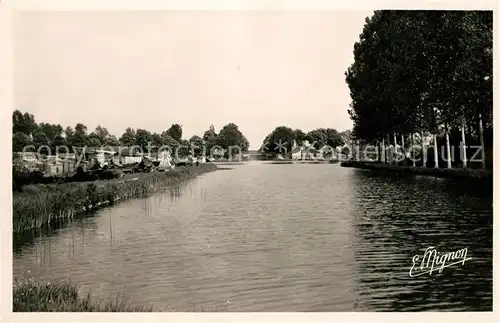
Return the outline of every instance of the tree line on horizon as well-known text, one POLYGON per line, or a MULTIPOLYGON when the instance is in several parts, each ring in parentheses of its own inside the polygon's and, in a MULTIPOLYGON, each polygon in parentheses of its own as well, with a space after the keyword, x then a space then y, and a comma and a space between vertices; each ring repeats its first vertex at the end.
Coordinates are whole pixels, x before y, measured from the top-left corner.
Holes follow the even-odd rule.
POLYGON ((243 152, 248 150, 249 142, 234 123, 227 124, 217 133, 213 125, 206 130, 202 137, 195 135, 187 140, 182 138, 182 126, 178 124, 173 124, 167 129, 160 133, 156 133, 143 129, 136 129, 128 127, 119 138, 112 134, 104 127, 98 125, 94 131, 89 132, 87 126, 81 123, 77 123, 74 128, 68 126, 64 128, 59 124, 37 123, 32 114, 15 110, 13 114, 13 127, 12 152, 21 152, 25 147, 33 145, 37 151, 40 147, 50 147, 52 154, 57 147, 66 146, 73 152, 73 147, 95 147, 138 146, 144 151, 154 151, 162 146, 167 146, 174 149, 180 146, 196 146, 195 153, 201 153, 203 146, 209 152, 214 146, 219 146, 225 149, 230 146, 238 146, 243 152))
POLYGON ((293 145, 295 142, 297 146, 301 146, 306 140, 315 149, 320 149, 326 146, 333 148, 341 146, 348 142, 351 136, 350 129, 340 133, 336 130, 331 128, 318 128, 305 133, 300 129, 295 129, 285 126, 279 126, 266 136, 259 150, 260 152, 272 154, 283 153, 292 153, 293 145))
MULTIPOLYGON (((481 168, 492 167, 493 129, 493 11, 411 11, 381 10, 367 18, 358 42, 354 43, 354 62, 346 72, 346 82, 349 86, 352 102, 348 111, 353 123, 353 137, 363 143, 377 145, 381 151, 386 151, 389 145, 407 147, 419 139, 423 147, 419 153, 427 163, 423 166, 436 167, 469 166, 466 161, 474 152, 467 152, 467 146, 476 145, 481 147, 481 168), (439 158, 438 147, 446 152, 444 160, 439 158), (458 153, 461 160, 451 160, 458 153)), ((386 162, 385 154, 379 154, 382 161, 386 162)))

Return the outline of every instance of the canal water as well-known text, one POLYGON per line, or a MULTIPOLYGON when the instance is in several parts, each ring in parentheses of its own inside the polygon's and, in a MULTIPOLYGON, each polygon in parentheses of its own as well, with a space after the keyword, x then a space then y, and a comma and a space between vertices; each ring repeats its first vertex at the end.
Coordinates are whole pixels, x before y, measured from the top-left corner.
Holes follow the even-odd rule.
POLYGON ((31 237, 22 244, 15 243, 13 276, 45 280, 69 278, 95 297, 113 298, 120 292, 133 304, 153 306, 155 310, 172 311, 492 311, 492 191, 450 181, 425 177, 408 178, 330 165, 289 165, 252 162, 203 175, 159 195, 120 203, 50 232, 31 237), (422 256, 431 245, 441 253, 467 248, 470 260, 427 275, 409 277, 413 256, 422 256))

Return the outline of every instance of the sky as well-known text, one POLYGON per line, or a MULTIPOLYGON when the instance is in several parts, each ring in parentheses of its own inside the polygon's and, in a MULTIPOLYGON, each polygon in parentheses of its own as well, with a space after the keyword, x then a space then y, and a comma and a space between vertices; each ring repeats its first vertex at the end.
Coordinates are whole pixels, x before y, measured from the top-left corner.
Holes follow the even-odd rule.
POLYGON ((65 11, 19 11, 13 16, 14 62, 14 108, 34 114, 36 121, 60 124, 64 127, 84 123, 91 132, 100 124, 119 137, 127 127, 140 128, 160 133, 174 123, 181 123, 185 140, 195 134, 201 136, 213 124, 216 131, 232 121, 249 140, 251 149, 258 149, 267 134, 278 126, 286 126, 306 132, 321 127, 342 131, 353 127, 347 112, 351 101, 344 73, 353 61, 353 45, 358 40, 366 18, 372 11, 267 11, 242 12, 106 11, 99 12, 65 11))

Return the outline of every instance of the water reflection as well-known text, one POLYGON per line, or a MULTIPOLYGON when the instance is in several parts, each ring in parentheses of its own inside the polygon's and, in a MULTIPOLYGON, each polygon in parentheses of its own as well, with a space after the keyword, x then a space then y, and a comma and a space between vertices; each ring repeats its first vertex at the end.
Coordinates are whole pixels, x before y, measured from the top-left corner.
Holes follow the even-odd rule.
MULTIPOLYGON (((39 229, 30 230, 17 235, 13 235, 13 252, 14 256, 22 253, 23 248, 27 248, 34 245, 39 242, 42 238, 46 239, 50 237, 59 235, 63 233, 65 229, 73 225, 77 225, 85 221, 85 218, 79 217, 72 220, 63 220, 55 221, 51 223, 46 227, 39 229)), ((90 218, 98 216, 98 211, 90 211, 83 216, 86 218, 90 218)), ((90 229, 95 229, 96 227, 91 226, 90 229)))
POLYGON ((234 166, 229 171, 209 173, 146 199, 130 200, 99 211, 95 216, 82 218, 52 233, 41 233, 19 249, 14 255, 14 275, 23 277, 28 269, 39 279, 63 278, 67 276, 97 297, 113 297, 120 288, 133 304, 153 305, 158 310, 193 311, 330 311, 492 310, 492 199, 480 192, 458 191, 455 184, 448 181, 419 177, 382 176, 376 173, 342 168, 335 165, 279 165, 254 163, 234 166), (462 266, 457 265, 428 277, 409 278, 412 256, 422 253, 431 244, 441 251, 451 251, 467 247, 473 259, 462 266))
POLYGON ((487 311, 492 309, 492 209, 491 200, 474 197, 470 194, 455 198, 455 191, 450 191, 450 183, 446 181, 437 181, 427 178, 408 178, 388 177, 383 180, 366 172, 358 172, 354 186, 358 203, 352 213, 356 220, 357 236, 356 252, 360 281, 360 288, 364 306, 370 310, 412 311, 437 310, 465 310, 487 311), (442 273, 434 272, 431 276, 409 277, 409 272, 414 254, 422 256, 428 246, 434 246, 439 252, 449 252, 468 247, 469 254, 473 259, 462 266, 457 265, 444 269, 442 273), (380 202, 373 201, 376 197, 380 202))

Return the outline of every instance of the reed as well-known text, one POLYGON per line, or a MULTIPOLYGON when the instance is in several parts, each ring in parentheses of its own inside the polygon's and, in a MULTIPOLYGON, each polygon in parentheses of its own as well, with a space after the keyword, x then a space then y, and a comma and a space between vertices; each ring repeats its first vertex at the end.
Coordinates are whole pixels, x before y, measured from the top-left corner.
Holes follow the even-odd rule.
POLYGON ((71 219, 75 216, 100 207, 112 204, 120 200, 125 200, 131 198, 144 197, 163 190, 169 185, 175 184, 204 173, 218 169, 216 165, 209 163, 194 166, 180 167, 168 172, 160 172, 133 174, 134 179, 122 179, 88 182, 75 182, 60 184, 40 184, 24 186, 21 192, 13 192, 13 233, 17 234, 27 230, 36 229, 48 225, 52 222, 71 219))
POLYGON ((29 280, 20 282, 15 280, 13 287, 13 311, 16 312, 153 312, 152 307, 142 306, 135 306, 127 302, 122 294, 117 294, 116 299, 104 301, 97 299, 93 300, 89 293, 82 297, 79 296, 78 287, 74 284, 68 281, 57 281, 39 282, 31 278, 29 280))

